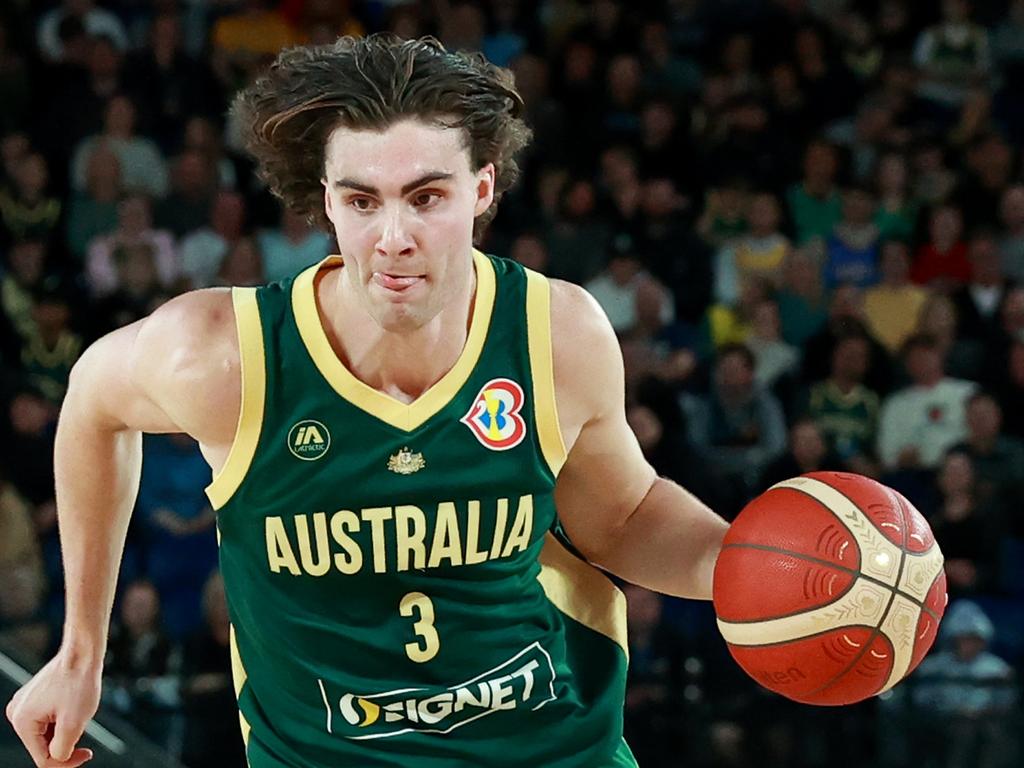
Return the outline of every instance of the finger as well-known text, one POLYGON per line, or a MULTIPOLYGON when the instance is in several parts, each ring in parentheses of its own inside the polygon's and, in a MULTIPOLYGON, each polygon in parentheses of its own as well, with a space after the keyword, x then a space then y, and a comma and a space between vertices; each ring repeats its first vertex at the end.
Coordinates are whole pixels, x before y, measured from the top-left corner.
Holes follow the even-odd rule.
POLYGON ((53 736, 49 743, 48 756, 54 760, 62 762, 70 759, 78 742, 81 738, 85 724, 72 720, 65 716, 58 721, 54 727, 53 736))
POLYGON ((43 768, 50 762, 46 735, 35 730, 29 733, 24 733, 20 730, 16 729, 18 734, 30 755, 33 761, 38 768, 43 768))
POLYGON ((44 768, 77 768, 92 759, 94 755, 91 749, 77 748, 66 761, 57 761, 50 759, 44 764, 44 768))

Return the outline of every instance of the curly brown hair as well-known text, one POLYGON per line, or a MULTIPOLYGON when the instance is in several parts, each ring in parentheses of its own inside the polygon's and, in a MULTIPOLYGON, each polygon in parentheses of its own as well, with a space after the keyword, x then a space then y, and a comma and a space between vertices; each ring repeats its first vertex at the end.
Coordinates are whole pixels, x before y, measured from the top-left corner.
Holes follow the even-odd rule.
POLYGON ((532 133, 521 116, 525 107, 509 70, 491 64, 480 54, 449 51, 434 37, 405 40, 389 34, 376 34, 361 38, 342 37, 332 45, 286 48, 264 75, 237 96, 231 108, 246 131, 246 146, 259 163, 261 176, 285 204, 329 232, 331 228, 323 207, 322 187, 327 139, 337 127, 380 130, 408 117, 463 130, 474 171, 491 162, 495 167, 494 202, 474 223, 474 241, 478 240, 495 214, 497 203, 518 177, 520 169, 515 156, 528 144, 532 133))

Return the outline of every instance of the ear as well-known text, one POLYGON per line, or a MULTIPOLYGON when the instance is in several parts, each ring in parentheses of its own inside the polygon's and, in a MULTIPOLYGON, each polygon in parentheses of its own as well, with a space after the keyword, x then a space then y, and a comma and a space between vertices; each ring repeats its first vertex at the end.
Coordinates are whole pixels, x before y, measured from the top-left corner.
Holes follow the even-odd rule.
POLYGON ((324 202, 326 217, 333 222, 333 205, 329 187, 326 179, 322 177, 321 182, 324 188, 324 202))
POLYGON ((476 175, 477 181, 477 199, 474 208, 474 216, 479 216, 485 212, 491 205, 494 199, 495 185, 495 169, 493 163, 488 163, 479 170, 476 175))

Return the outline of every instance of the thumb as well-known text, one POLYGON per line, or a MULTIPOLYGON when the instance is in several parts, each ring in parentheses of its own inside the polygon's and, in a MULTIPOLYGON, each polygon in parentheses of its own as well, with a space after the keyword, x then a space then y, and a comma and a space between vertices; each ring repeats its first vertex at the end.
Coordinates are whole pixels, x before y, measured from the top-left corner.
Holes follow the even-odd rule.
POLYGON ((78 741, 81 737, 84 729, 84 723, 64 717, 59 719, 55 725, 54 734, 49 745, 50 758, 63 762, 69 760, 78 741))

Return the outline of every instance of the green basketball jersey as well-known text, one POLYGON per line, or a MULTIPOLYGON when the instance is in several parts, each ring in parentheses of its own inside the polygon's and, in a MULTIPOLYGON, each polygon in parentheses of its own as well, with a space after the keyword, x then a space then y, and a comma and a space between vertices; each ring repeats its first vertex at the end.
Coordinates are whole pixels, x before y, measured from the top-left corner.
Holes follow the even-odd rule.
POLYGON ((227 462, 207 490, 218 515, 221 565, 232 623, 233 671, 248 759, 252 768, 504 766, 635 766, 621 733, 626 666, 624 597, 604 575, 580 559, 560 540, 552 489, 565 456, 554 400, 548 286, 544 278, 509 261, 473 253, 478 287, 465 349, 450 372, 410 405, 398 401, 356 380, 334 353, 319 319, 315 295, 318 277, 342 264, 335 256, 291 279, 258 289, 233 289, 244 386, 240 422, 227 462))

